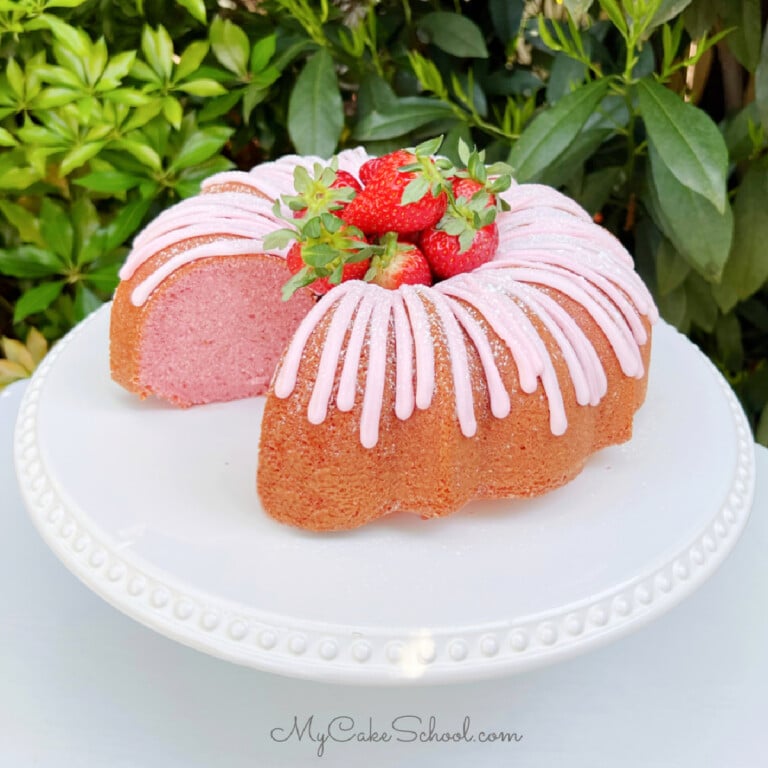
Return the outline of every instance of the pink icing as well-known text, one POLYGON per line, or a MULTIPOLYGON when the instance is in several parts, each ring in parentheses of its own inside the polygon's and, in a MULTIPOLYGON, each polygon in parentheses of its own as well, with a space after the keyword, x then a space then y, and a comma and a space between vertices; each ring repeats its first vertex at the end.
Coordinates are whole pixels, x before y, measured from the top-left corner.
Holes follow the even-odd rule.
POLYGON ((644 372, 640 348, 648 340, 640 315, 654 322, 659 316, 647 289, 632 268, 632 259, 614 237, 593 223, 586 212, 559 192, 536 185, 515 185, 504 194, 512 209, 498 216, 501 243, 498 258, 471 273, 461 274, 432 286, 402 286, 394 292, 358 281, 341 284, 326 295, 306 316, 287 351, 275 378, 274 395, 287 398, 294 390, 306 344, 325 315, 333 310, 324 341, 308 412, 309 421, 319 424, 326 418, 334 383, 338 375, 337 407, 344 412, 352 409, 358 392, 358 374, 363 348, 367 343, 368 363, 362 387, 363 401, 359 428, 361 444, 367 448, 377 444, 387 366, 395 365, 395 414, 406 420, 415 408, 429 408, 435 391, 434 326, 442 336, 450 358, 456 417, 463 436, 472 437, 477 429, 466 343, 474 345, 486 381, 491 411, 495 418, 506 418, 512 407, 487 337, 476 318, 479 314, 510 350, 523 392, 534 393, 541 383, 548 405, 551 433, 561 436, 568 426, 560 383, 550 353, 530 317, 536 317, 550 334, 564 360, 579 406, 597 405, 606 393, 607 379, 597 352, 577 323, 544 289, 550 287, 580 303, 604 332, 625 375, 640 379, 644 372), (388 338, 394 337, 394 360, 388 360, 388 338), (338 370, 347 333, 349 338, 340 375, 338 370))

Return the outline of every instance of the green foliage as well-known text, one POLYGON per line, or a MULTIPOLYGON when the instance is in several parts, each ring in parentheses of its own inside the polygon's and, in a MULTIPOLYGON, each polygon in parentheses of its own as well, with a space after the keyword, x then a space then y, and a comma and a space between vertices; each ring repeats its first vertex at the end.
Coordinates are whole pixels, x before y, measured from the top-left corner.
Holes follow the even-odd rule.
POLYGON ((728 376, 753 420, 759 439, 768 442, 768 214, 768 2, 764 0, 490 0, 486 3, 416 2, 409 0, 242 0, 221 5, 215 0, 0 0, 0 203, 0 335, 24 339, 34 325, 53 341, 110 295, 133 235, 162 209, 198 191, 201 179, 221 169, 244 168, 291 151, 325 156, 360 142, 375 154, 444 134, 443 152, 456 159, 462 141, 479 145, 490 162, 509 161, 519 180, 553 184, 577 199, 628 246, 667 320, 691 336, 728 376))

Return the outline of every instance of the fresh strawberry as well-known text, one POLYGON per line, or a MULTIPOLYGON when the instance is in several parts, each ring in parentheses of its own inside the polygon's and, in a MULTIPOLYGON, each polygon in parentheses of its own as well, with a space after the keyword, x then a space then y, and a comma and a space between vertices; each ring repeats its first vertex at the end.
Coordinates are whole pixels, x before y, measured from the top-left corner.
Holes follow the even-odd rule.
MULTIPOLYGON (((362 280, 368 271, 370 264, 370 258, 364 261, 343 263, 340 282, 345 282, 349 280, 362 280)), ((286 259, 286 264, 292 275, 296 275, 303 270, 308 268, 308 264, 304 260, 302 253, 303 244, 295 241, 289 250, 286 259)), ((329 277, 320 277, 307 285, 316 295, 322 295, 331 290, 334 286, 329 277)))
POLYGON ((294 171, 294 186, 296 194, 282 196, 281 200, 292 212, 294 218, 301 219, 307 216, 316 216, 328 212, 339 213, 362 188, 359 181, 351 174, 342 170, 336 170, 335 162, 326 168, 316 163, 312 175, 302 166, 297 166, 294 171))
POLYGON ((471 243, 465 250, 461 250, 460 237, 437 228, 430 228, 423 233, 421 239, 421 247, 436 278, 442 279, 473 270, 492 259, 498 247, 499 238, 497 225, 493 223, 474 231, 471 243))
POLYGON ((357 227, 367 234, 378 234, 390 231, 406 233, 424 229, 437 223, 445 211, 448 203, 448 184, 438 164, 429 156, 434 145, 430 143, 411 152, 400 150, 372 161, 370 166, 361 168, 361 178, 368 180, 365 186, 343 211, 342 218, 349 224, 357 227))
POLYGON ((366 276, 367 280, 388 289, 396 289, 405 284, 418 284, 431 285, 432 279, 430 268, 428 263, 422 252, 415 245, 398 240, 396 232, 389 232, 380 240, 383 250, 372 258, 370 268, 366 276))

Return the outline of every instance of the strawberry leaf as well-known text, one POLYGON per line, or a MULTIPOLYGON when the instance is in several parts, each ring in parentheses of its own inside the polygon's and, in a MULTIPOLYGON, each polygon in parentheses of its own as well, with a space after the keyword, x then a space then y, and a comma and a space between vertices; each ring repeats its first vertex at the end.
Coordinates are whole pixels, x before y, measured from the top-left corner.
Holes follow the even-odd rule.
POLYGON ((263 240, 263 247, 268 250, 285 248, 292 240, 296 239, 298 233, 294 230, 285 228, 269 233, 263 240))
POLYGON ((400 204, 402 206, 420 201, 430 189, 430 181, 422 176, 420 176, 408 183, 404 190, 400 204))

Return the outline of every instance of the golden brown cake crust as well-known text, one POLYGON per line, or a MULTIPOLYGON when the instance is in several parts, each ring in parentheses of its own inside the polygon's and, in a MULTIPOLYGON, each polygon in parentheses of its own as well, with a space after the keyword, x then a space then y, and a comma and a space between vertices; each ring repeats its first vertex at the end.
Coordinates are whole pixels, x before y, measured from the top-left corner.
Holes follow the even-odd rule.
MULTIPOLYGON (((471 500, 535 496, 567 483, 580 472, 591 452, 630 439, 634 414, 645 398, 647 376, 637 379, 623 375, 609 342, 598 325, 581 305, 552 289, 540 287, 559 302, 586 333, 602 361, 608 381, 608 392, 597 406, 578 406, 567 367, 549 333, 535 317, 530 317, 550 350, 562 392, 569 426, 562 437, 551 434, 547 400, 541 385, 532 395, 521 392, 516 366, 508 349, 480 314, 465 305, 488 334, 505 387, 512 397, 512 411, 505 419, 491 415, 486 381, 473 345, 467 342, 478 429, 475 437, 464 437, 458 427, 447 348, 441 343, 435 342, 436 391, 431 406, 402 421, 394 413, 394 365, 388 365, 379 438, 375 448, 366 449, 360 444, 361 391, 368 360, 363 351, 356 402, 352 412, 340 412, 332 403, 325 421, 319 427, 310 423, 306 415, 329 317, 324 318, 306 347, 295 392, 284 400, 270 392, 263 415, 257 489, 264 509, 277 520, 311 530, 320 531, 354 528, 397 510, 417 513, 426 518, 445 516, 471 500)), ((643 317, 649 340, 641 349, 646 372, 650 356, 650 323, 643 317)), ((440 327, 430 311, 431 330, 439 340, 440 327)), ((394 342, 390 333, 389 356, 394 355, 394 342)), ((338 379, 330 399, 335 402, 338 379)))

